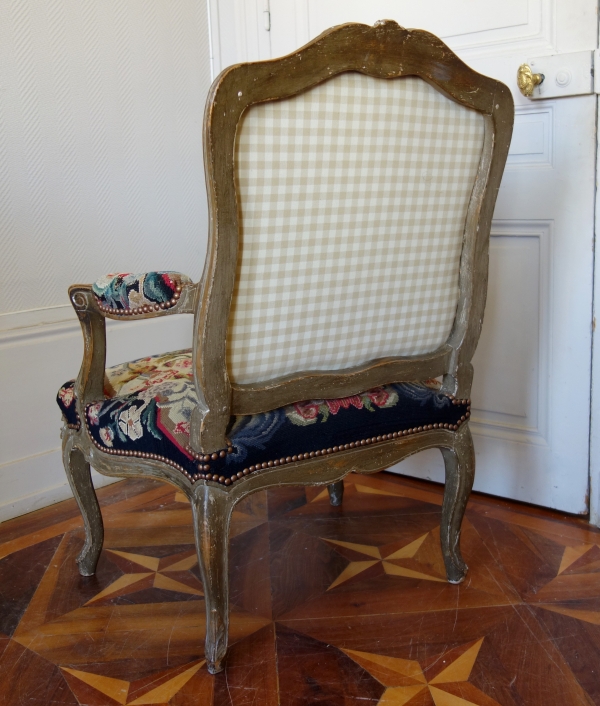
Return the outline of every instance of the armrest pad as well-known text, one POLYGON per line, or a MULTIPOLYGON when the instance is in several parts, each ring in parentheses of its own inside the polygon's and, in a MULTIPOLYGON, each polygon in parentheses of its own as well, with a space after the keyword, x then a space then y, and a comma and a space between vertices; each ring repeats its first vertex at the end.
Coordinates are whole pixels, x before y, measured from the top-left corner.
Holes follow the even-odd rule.
POLYGON ((101 311, 116 315, 134 315, 167 309, 175 305, 179 299, 183 284, 191 284, 192 280, 186 275, 176 272, 154 271, 145 273, 131 273, 109 274, 98 280, 92 286, 93 292, 101 311))

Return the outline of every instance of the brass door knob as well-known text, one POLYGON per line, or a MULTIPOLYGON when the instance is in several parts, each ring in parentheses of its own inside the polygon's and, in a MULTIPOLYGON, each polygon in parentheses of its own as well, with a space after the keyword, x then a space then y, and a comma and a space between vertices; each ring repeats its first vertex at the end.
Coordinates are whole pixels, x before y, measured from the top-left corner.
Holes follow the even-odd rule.
POLYGON ((535 87, 544 81, 544 75, 539 73, 533 73, 529 65, 527 64, 522 64, 519 68, 517 74, 517 80, 518 86, 522 94, 526 97, 531 97, 535 87))

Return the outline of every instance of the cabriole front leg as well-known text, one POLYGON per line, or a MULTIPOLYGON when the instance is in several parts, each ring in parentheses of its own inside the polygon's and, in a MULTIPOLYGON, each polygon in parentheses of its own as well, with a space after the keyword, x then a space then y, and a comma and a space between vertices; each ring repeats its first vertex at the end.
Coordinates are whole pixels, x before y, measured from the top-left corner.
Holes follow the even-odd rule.
POLYGON ((63 462, 69 483, 83 518, 86 536, 84 545, 77 559, 80 574, 85 577, 94 575, 103 544, 104 532, 102 517, 96 494, 91 478, 90 467, 80 449, 73 445, 73 435, 66 433, 63 440, 63 462))
POLYGON ((464 424, 455 436, 455 442, 453 448, 441 448, 445 464, 445 487, 442 512, 441 533, 441 542, 448 582, 455 584, 461 583, 469 570, 461 555, 460 546, 461 526, 469 496, 473 486, 475 467, 475 458, 472 438, 468 424, 464 424))
POLYGON ((204 485, 197 488, 195 497, 192 504, 193 509, 196 544, 200 569, 205 593, 206 621, 205 655, 208 670, 212 675, 223 670, 222 662, 227 651, 229 618, 228 591, 228 556, 229 528, 232 504, 226 492, 216 488, 204 485))

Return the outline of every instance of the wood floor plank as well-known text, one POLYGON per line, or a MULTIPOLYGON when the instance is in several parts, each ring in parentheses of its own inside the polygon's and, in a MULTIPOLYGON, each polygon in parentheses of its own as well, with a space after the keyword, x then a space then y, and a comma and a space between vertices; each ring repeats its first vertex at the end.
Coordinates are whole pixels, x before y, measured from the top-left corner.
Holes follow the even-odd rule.
POLYGON ((11 636, 18 625, 48 566, 60 542, 60 536, 51 538, 34 546, 23 549, 8 556, 0 561, 0 633, 11 636))
POLYGON ((71 691, 60 670, 55 665, 17 643, 12 640, 2 655, 0 674, 0 706, 7 706, 63 706, 79 706, 79 703, 71 691))
POLYGON ((600 541, 600 529, 589 526, 583 526, 578 521, 572 522, 558 519, 549 519, 545 517, 537 517, 503 508, 491 508, 474 504, 469 507, 472 511, 512 524, 544 534, 553 540, 566 546, 573 542, 593 544, 600 541))
POLYGON ((275 626, 270 624, 237 642, 232 646, 228 659, 227 671, 215 679, 214 694, 214 706, 254 706, 255 704, 263 706, 278 706, 280 702, 275 645, 275 626))
POLYGON ((376 706, 385 691, 385 687, 363 667, 335 647, 288 628, 278 626, 277 635, 277 655, 279 674, 279 684, 281 703, 287 706, 304 706, 308 704, 319 704, 337 706, 376 706))
POLYGON ((203 655, 205 624, 203 587, 197 566, 190 505, 173 487, 152 481, 124 481, 99 491, 106 527, 105 545, 94 577, 80 577, 75 561, 84 541, 82 522, 71 500, 0 526, 0 705, 13 706, 45 704, 103 706, 156 703, 174 706, 248 706, 252 705, 427 706, 567 706, 600 704, 600 533, 578 518, 475 494, 470 501, 462 535, 462 549, 471 571, 460 586, 448 585, 439 544, 443 487, 386 473, 348 476, 342 506, 333 507, 324 488, 281 488, 252 495, 237 506, 232 521, 229 564, 231 607, 230 646, 224 673, 208 675, 203 655))

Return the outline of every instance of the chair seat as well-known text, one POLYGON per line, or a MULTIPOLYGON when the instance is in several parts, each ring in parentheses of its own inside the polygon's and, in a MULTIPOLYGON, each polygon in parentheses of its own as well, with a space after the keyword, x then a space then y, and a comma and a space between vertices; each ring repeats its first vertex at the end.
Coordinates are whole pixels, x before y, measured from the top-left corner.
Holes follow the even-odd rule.
MULTIPOLYGON (((110 454, 160 460, 179 470, 191 480, 208 479, 228 485, 244 476, 264 469, 318 456, 338 453, 358 446, 376 443, 437 428, 457 429, 470 415, 470 400, 457 400, 439 391, 438 381, 408 382, 387 385, 345 398, 313 400, 293 404, 267 412, 233 418, 229 435, 230 447, 209 455, 196 454, 189 446, 190 416, 198 401, 193 380, 192 355, 189 349, 132 361, 106 370, 105 399, 86 405, 84 422, 88 434, 97 448, 110 454)), ((81 423, 76 411, 73 380, 60 387, 57 400, 68 427, 79 428, 81 423)))

